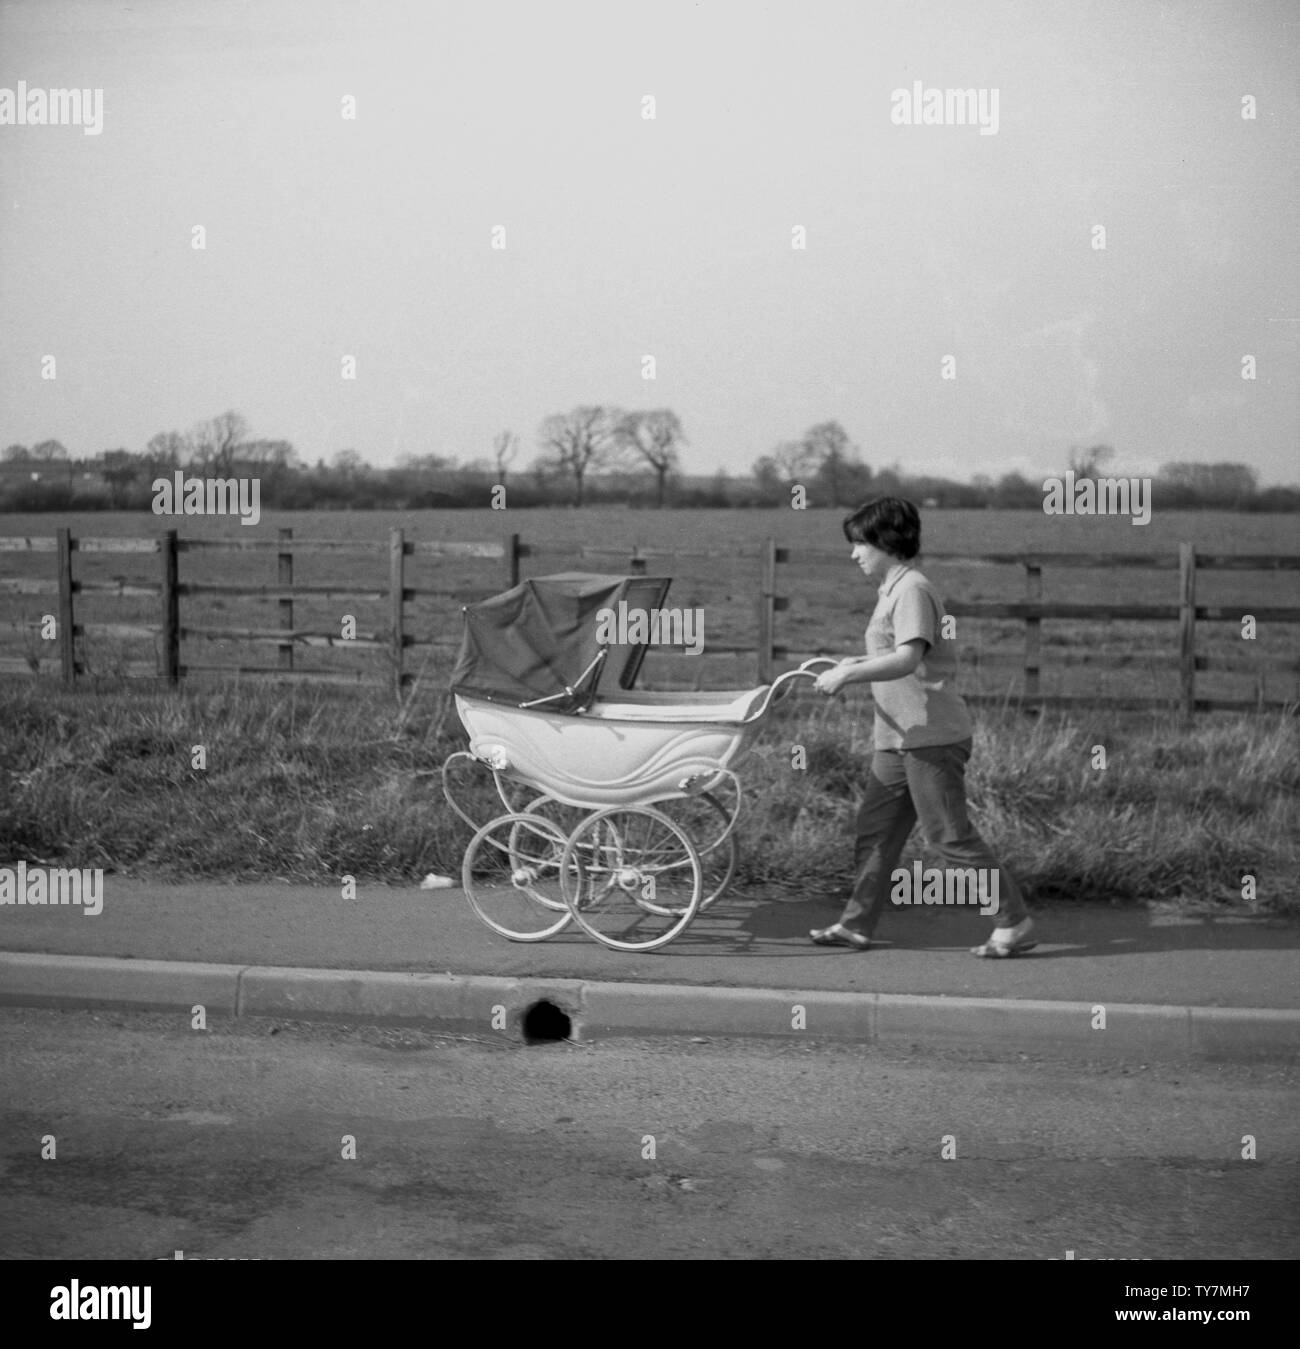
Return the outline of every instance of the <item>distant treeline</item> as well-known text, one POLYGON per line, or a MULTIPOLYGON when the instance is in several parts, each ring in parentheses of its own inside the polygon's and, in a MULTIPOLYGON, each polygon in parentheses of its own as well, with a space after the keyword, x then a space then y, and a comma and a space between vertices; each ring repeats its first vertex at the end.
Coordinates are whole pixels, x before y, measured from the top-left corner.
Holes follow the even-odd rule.
MULTIPOLYGON (((1127 477, 1110 446, 1071 447, 1043 478, 975 475, 969 482, 907 473, 900 464, 872 468, 836 421, 821 423, 756 460, 748 473, 685 474, 680 459, 686 440, 676 415, 666 410, 628 413, 615 409, 585 407, 547 418, 538 432, 539 455, 525 468, 515 467, 520 438, 507 430, 495 437, 491 455, 465 462, 439 455, 410 456, 393 468, 374 468, 355 450, 342 450, 327 463, 303 464, 288 441, 254 439, 242 415, 229 411, 184 433, 164 432, 152 437, 143 453, 118 448, 84 459, 73 458, 57 440, 0 451, 0 511, 150 510, 154 499, 153 482, 180 472, 193 477, 259 479, 262 510, 392 510, 609 504, 639 507, 713 508, 789 506, 851 506, 873 495, 899 495, 936 508, 1042 509, 1045 478, 1071 470, 1080 478, 1127 477)), ((1152 482, 1152 505, 1161 509, 1300 510, 1300 486, 1259 488, 1254 470, 1243 464, 1172 462, 1162 465, 1152 482)))

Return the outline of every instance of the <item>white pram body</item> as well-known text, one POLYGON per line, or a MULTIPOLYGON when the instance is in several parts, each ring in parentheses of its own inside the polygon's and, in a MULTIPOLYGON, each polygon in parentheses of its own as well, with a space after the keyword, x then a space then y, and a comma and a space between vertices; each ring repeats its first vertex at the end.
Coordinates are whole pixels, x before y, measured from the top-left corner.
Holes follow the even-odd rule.
POLYGON ((495 770, 566 804, 593 809, 613 806, 650 805, 689 794, 713 791, 723 781, 722 769, 733 770, 743 761, 761 726, 761 717, 747 718, 762 704, 770 686, 734 693, 624 692, 609 700, 598 697, 579 715, 505 706, 457 694, 455 707, 470 737, 469 752, 495 770))

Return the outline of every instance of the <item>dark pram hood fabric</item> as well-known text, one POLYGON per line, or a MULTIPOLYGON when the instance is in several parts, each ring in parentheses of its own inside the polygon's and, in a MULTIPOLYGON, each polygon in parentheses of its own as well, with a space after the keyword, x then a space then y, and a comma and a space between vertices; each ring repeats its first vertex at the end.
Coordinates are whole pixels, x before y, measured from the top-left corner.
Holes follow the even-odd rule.
POLYGON ((450 685, 454 692, 517 705, 539 699, 555 699, 542 705, 550 710, 577 712, 591 705, 606 665, 622 663, 619 686, 630 687, 645 653, 645 643, 619 646, 599 640, 599 614, 605 609, 617 615, 621 601, 631 608, 660 607, 670 584, 669 578, 616 576, 574 572, 527 579, 508 591, 463 608, 464 632, 459 656, 450 685), (603 646, 609 651, 606 660, 591 668, 603 646))

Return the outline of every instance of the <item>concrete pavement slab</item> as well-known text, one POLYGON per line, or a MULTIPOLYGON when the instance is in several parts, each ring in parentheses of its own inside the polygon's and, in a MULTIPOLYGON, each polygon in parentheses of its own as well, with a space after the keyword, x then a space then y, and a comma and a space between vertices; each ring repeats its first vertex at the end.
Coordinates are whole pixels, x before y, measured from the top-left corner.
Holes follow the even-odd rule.
POLYGON ((1026 957, 1001 961, 976 960, 968 949, 989 934, 990 922, 966 911, 898 910, 884 916, 878 945, 866 953, 810 945, 806 931, 835 915, 832 906, 770 894, 727 896, 660 951, 640 954, 607 951, 573 927, 542 943, 510 943, 483 927, 460 891, 360 885, 356 899, 342 900, 338 889, 270 884, 197 883, 174 886, 108 875, 102 913, 95 918, 71 908, 6 906, 0 910, 0 950, 232 964, 618 981, 920 995, 1023 998, 1074 1002, 1300 1008, 1300 923, 1260 918, 1182 916, 1141 909, 1051 905, 1036 911, 1041 945, 1026 957))

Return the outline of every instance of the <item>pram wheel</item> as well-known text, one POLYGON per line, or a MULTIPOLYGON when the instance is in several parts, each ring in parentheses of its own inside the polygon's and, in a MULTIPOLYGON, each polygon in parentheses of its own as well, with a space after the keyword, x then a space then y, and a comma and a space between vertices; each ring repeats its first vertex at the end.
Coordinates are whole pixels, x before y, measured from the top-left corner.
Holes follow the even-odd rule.
POLYGON ((703 892, 699 908, 702 913, 730 886, 736 870, 738 855, 735 828, 740 806, 739 791, 731 809, 713 792, 660 802, 658 808, 682 826, 695 844, 701 863, 703 892))
POLYGON ((616 807, 590 814, 570 836, 559 867, 565 898, 573 917, 588 934, 610 948, 629 951, 650 951, 674 939, 689 923, 699 908, 703 887, 700 857, 687 831, 660 811, 649 807, 616 807))
POLYGON ((473 910, 488 927, 509 939, 523 942, 540 941, 564 929, 572 917, 565 899, 560 871, 569 837, 563 829, 540 815, 516 812, 497 817, 478 830, 465 852, 462 871, 463 887, 473 910))

